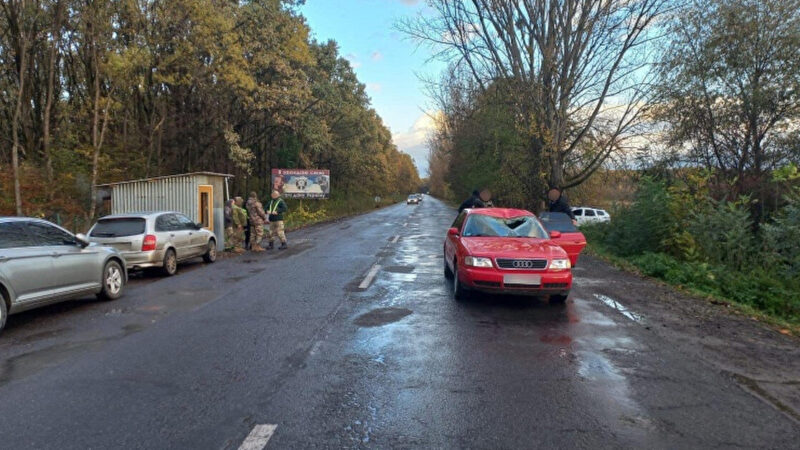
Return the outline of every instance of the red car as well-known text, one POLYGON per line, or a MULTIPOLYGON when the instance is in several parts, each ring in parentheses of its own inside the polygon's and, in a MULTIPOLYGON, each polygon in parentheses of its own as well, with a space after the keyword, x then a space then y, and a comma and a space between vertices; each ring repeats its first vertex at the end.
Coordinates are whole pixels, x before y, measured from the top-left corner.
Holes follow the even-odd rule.
POLYGON ((586 238, 572 222, 571 218, 564 213, 548 212, 542 212, 538 217, 545 228, 550 234, 552 239, 568 253, 572 267, 576 266, 578 261, 579 255, 586 246, 586 238))
MULTIPOLYGON (((448 232, 444 245, 444 269, 446 277, 453 278, 454 294, 455 299, 462 299, 469 290, 491 293, 503 293, 533 295, 550 295, 550 302, 565 302, 572 285, 571 263, 568 254, 561 246, 557 245, 533 213, 524 210, 499 208, 465 209, 457 218, 448 232)), ((557 231, 552 237, 557 237, 557 231)))

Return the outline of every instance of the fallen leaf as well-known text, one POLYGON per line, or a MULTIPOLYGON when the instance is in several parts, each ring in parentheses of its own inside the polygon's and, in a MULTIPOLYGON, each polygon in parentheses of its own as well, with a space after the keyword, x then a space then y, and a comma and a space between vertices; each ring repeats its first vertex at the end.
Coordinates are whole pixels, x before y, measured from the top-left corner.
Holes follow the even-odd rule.
POLYGON ((782 334, 786 335, 790 335, 792 334, 790 330, 788 329, 781 329, 778 331, 782 334))

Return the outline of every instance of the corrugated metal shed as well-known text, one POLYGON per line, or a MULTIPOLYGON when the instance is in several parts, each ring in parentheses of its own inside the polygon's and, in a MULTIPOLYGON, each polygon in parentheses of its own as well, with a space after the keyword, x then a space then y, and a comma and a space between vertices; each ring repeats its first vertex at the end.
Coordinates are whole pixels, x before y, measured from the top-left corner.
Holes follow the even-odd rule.
POLYGON ((193 220, 203 223, 217 235, 217 241, 220 249, 224 248, 224 203, 229 195, 227 191, 227 179, 233 175, 209 172, 196 172, 192 173, 157 177, 98 185, 106 200, 110 202, 110 214, 117 214, 148 211, 174 211, 182 213, 193 220), (204 219, 203 214, 208 214, 204 219))

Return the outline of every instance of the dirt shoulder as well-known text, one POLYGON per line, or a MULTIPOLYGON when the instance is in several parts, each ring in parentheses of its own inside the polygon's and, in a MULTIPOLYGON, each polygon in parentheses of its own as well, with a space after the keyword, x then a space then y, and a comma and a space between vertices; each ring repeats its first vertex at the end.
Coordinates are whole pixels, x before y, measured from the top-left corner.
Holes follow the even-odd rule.
POLYGON ((584 254, 576 271, 576 283, 586 280, 603 280, 596 286, 596 292, 613 298, 644 317, 646 327, 660 337, 672 343, 689 357, 698 358, 733 379, 744 389, 760 398, 800 423, 800 338, 782 334, 770 327, 723 304, 716 304, 706 299, 686 294, 658 281, 620 270, 599 258, 584 254))

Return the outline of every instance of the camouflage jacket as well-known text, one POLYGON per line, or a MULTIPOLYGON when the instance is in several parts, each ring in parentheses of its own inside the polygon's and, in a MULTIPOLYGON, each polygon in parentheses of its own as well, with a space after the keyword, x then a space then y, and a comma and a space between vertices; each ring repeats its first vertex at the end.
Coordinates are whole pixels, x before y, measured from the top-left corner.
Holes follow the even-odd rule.
POLYGON ((263 224, 267 220, 267 216, 263 208, 263 205, 257 199, 253 198, 249 198, 247 202, 247 210, 249 214, 249 217, 251 224, 257 224, 255 225, 263 224))
POLYGON ((247 222, 247 214, 244 209, 237 205, 233 205, 232 213, 233 225, 237 227, 242 227, 246 226, 247 222))

